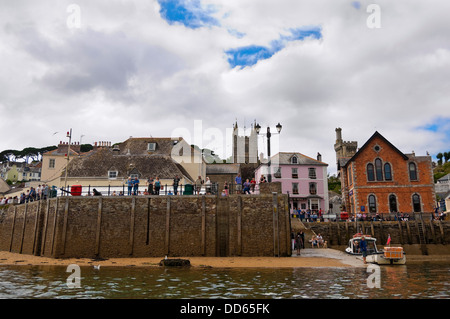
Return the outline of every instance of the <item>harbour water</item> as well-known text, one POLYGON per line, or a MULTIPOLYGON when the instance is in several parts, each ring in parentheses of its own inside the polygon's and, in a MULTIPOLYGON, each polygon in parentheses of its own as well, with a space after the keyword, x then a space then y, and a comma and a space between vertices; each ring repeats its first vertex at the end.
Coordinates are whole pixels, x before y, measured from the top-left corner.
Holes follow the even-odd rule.
POLYGON ((373 286, 374 281, 369 278, 372 274, 365 268, 284 268, 280 269, 266 268, 255 269, 183 268, 128 267, 103 267, 99 270, 92 267, 81 267, 79 288, 69 288, 66 281, 71 274, 66 267, 58 266, 0 266, 0 299, 84 299, 88 298, 115 299, 119 298, 136 299, 213 299, 217 298, 236 299, 450 299, 450 264, 440 262, 421 262, 400 266, 379 266, 379 286, 373 286))

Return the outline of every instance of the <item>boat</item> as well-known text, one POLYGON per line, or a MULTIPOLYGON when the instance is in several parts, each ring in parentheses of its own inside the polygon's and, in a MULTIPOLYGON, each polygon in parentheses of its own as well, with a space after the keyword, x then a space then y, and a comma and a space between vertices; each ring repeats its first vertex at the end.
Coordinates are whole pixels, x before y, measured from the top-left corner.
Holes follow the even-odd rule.
POLYGON ((367 251, 366 262, 371 263, 382 265, 396 265, 394 264, 402 265, 406 263, 406 257, 402 247, 390 247, 390 236, 388 242, 389 246, 385 246, 382 250, 378 250, 376 243, 377 239, 369 235, 364 235, 360 233, 356 233, 349 241, 348 246, 345 250, 346 253, 357 256, 363 256, 359 248, 359 243, 362 237, 364 237, 367 244, 367 251))

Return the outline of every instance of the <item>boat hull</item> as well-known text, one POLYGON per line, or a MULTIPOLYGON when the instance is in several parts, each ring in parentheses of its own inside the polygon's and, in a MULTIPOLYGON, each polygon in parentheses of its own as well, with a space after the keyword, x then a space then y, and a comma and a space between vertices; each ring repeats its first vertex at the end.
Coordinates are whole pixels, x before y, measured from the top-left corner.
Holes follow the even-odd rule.
POLYGON ((406 256, 405 258, 404 254, 402 258, 387 258, 382 254, 375 254, 373 255, 368 255, 366 258, 366 262, 381 265, 402 265, 406 264, 406 256))

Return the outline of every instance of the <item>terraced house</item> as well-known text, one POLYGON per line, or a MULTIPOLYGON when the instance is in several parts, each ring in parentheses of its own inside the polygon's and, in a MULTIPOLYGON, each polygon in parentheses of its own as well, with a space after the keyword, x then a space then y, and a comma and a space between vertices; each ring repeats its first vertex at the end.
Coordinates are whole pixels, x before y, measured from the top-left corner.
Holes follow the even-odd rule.
POLYGON ((399 212, 407 213, 418 212, 433 212, 435 207, 435 196, 431 156, 416 156, 414 152, 407 154, 403 153, 378 132, 375 132, 361 148, 357 150, 357 142, 346 142, 342 140, 341 130, 339 127, 336 131, 336 142, 335 147, 338 169, 340 175, 342 188, 343 209, 351 213, 376 214, 399 212))

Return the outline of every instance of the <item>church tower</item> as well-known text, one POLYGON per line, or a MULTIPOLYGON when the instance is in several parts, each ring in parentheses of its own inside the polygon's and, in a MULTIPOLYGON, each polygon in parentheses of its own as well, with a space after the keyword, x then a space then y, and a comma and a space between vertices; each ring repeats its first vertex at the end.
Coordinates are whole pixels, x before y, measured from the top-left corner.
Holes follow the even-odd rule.
POLYGON ((233 133, 232 139, 233 143, 232 152, 232 159, 233 163, 246 164, 258 164, 258 135, 255 128, 256 124, 256 119, 254 124, 252 124, 250 130, 250 135, 246 135, 246 131, 245 127, 240 130, 237 121, 233 126, 233 133))

